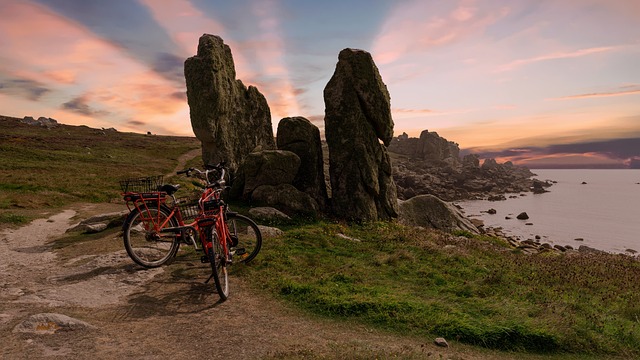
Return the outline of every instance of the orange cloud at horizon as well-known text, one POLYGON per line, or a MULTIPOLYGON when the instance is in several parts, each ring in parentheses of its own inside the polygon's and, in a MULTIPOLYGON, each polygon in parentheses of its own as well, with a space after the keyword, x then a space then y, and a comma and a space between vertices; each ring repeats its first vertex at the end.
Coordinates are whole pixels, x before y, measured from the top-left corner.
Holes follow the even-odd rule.
POLYGON ((517 165, 521 165, 533 168, 538 167, 571 166, 621 166, 625 164, 625 160, 617 159, 613 159, 603 154, 592 152, 579 154, 571 153, 539 154, 529 154, 525 157, 515 156, 498 157, 494 160, 504 163, 502 162, 510 161, 517 165))
POLYGON ((26 109, 48 108, 48 112, 35 115, 55 118, 62 122, 77 125, 83 124, 94 127, 114 127, 145 132, 151 129, 169 134, 185 132, 168 129, 159 123, 154 124, 154 120, 182 113, 187 105, 185 99, 180 97, 175 85, 130 57, 118 47, 97 37, 85 28, 42 7, 26 2, 6 4, 2 9, 8 17, 0 23, 0 31, 10 35, 3 40, 14 57, 12 62, 5 62, 0 65, 2 72, 18 79, 25 79, 57 92, 46 91, 37 99, 38 107, 32 101, 28 104, 16 100, 8 101, 4 111, 18 115, 26 109), (143 128, 127 125, 134 119, 144 119, 148 125, 143 128), (27 14, 30 21, 36 21, 39 26, 24 26, 24 18, 27 14), (30 42, 19 41, 24 35, 29 38, 30 42), (47 52, 48 56, 42 56, 42 52, 47 52))

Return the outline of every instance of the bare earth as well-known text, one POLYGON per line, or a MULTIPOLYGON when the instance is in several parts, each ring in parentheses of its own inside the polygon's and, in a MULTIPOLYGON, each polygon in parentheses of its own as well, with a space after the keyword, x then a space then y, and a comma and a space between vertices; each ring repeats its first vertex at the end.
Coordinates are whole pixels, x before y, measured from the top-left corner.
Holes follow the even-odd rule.
POLYGON ((134 264, 123 250, 118 229, 109 230, 100 235, 84 235, 74 242, 62 243, 56 239, 64 236, 64 231, 88 215, 123 210, 122 205, 108 204, 79 204, 74 207, 35 221, 25 227, 0 232, 0 352, 2 359, 27 359, 57 357, 68 359, 104 359, 125 358, 148 359, 193 358, 219 359, 308 358, 404 358, 463 359, 508 358, 508 354, 496 354, 454 344, 449 348, 436 347, 431 339, 392 335, 357 324, 318 318, 291 307, 251 287, 241 278, 231 275, 231 296, 221 304, 212 284, 204 284, 209 267, 200 263, 196 255, 158 269, 146 270, 134 264), (16 327, 32 314, 57 313, 89 323, 94 328, 60 329, 54 324, 41 324, 32 332, 19 332, 16 327))

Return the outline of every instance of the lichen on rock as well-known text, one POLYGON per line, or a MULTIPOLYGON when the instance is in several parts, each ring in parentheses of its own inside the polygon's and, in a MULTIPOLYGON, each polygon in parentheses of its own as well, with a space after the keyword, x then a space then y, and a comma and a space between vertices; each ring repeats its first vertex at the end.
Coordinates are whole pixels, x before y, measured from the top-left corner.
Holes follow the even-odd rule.
POLYGON ((195 135, 202 143, 203 161, 208 164, 215 164, 224 160, 233 174, 245 156, 257 148, 266 149, 275 149, 270 109, 264 96, 253 86, 246 87, 241 80, 236 80, 236 73, 231 50, 219 36, 205 34, 200 37, 197 54, 185 61, 184 68, 191 122, 195 135))
POLYGON ((353 49, 344 49, 340 53, 334 74, 324 89, 325 113, 325 133, 329 152, 330 174, 332 194, 332 208, 335 215, 341 218, 358 221, 385 220, 397 217, 397 203, 396 186, 392 177, 391 161, 386 149, 393 137, 393 129, 394 125, 391 114, 389 93, 370 54, 366 51, 353 49))

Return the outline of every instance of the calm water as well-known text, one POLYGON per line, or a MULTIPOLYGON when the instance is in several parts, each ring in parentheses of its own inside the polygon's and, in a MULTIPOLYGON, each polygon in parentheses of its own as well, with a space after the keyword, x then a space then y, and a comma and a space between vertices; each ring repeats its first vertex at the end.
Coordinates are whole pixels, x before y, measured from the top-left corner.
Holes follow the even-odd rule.
POLYGON ((497 202, 479 201, 460 202, 467 215, 484 220, 486 226, 503 227, 505 233, 525 239, 540 235, 543 241, 553 244, 578 246, 584 245, 611 252, 624 252, 628 249, 640 250, 640 183, 640 170, 532 170, 540 180, 554 180, 558 182, 549 188, 550 192, 536 195, 527 192, 527 196, 497 202), (527 212, 529 219, 525 221, 514 218, 521 212, 527 212), (492 215, 481 212, 492 208, 496 209, 498 214, 492 215), (504 216, 512 216, 512 220, 506 220, 504 216), (581 237, 585 241, 575 241, 581 237))

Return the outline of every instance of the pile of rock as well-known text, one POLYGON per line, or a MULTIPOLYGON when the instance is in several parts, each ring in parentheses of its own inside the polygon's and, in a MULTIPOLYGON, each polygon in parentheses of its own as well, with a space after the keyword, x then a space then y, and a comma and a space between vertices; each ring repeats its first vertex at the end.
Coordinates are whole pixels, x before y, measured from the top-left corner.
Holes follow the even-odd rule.
POLYGON ((30 116, 26 116, 21 120, 20 121, 25 124, 43 127, 49 129, 53 128, 59 125, 59 124, 56 120, 52 118, 40 117, 37 120, 30 116))
POLYGON ((248 200, 255 206, 270 206, 282 211, 284 215, 315 215, 322 212, 336 218, 357 221, 386 220, 398 217, 407 224, 432 227, 447 231, 458 230, 478 232, 477 228, 452 206, 433 196, 420 197, 398 205, 398 189, 402 190, 401 199, 418 194, 434 194, 447 199, 462 198, 455 193, 449 194, 443 190, 461 188, 484 193, 494 188, 498 180, 513 185, 513 171, 505 171, 505 167, 489 162, 480 166, 477 157, 469 156, 460 161, 458 145, 440 137, 436 133, 424 131, 419 139, 410 139, 406 134, 394 140, 389 93, 370 54, 364 50, 345 49, 340 52, 334 73, 324 90, 326 147, 328 151, 328 181, 319 129, 304 117, 285 117, 278 124, 276 149, 271 128, 270 111, 265 99, 254 86, 247 88, 236 78, 231 50, 219 37, 205 34, 200 38, 197 55, 184 62, 188 102, 191 109, 191 121, 195 134, 202 143, 204 161, 209 163, 227 160, 233 171, 231 196, 248 200), (394 149, 412 161, 402 162, 394 169, 387 147, 394 149), (425 166, 413 167, 414 159, 425 166))
POLYGON ((494 201, 505 200, 504 193, 523 193, 531 191, 536 193, 545 192, 550 183, 532 179, 533 173, 525 167, 517 166, 510 162, 499 164, 493 159, 485 159, 481 166, 479 157, 474 154, 467 155, 460 159, 459 155, 460 151, 458 145, 441 137, 435 132, 424 130, 418 138, 411 138, 406 134, 397 137, 390 143, 389 150, 394 155, 394 178, 398 187, 398 198, 407 199, 420 194, 432 194, 448 201, 468 199, 479 199, 488 198, 494 201))
POLYGON ((270 110, 264 98, 255 87, 245 88, 241 81, 235 79, 235 70, 230 48, 219 37, 205 34, 200 38, 197 55, 184 62, 188 101, 191 111, 191 121, 195 134, 202 142, 204 162, 211 163, 226 160, 233 174, 232 197, 240 197, 259 205, 273 206, 286 213, 313 215, 325 211, 336 217, 358 221, 389 219, 397 216, 396 186, 391 175, 391 161, 385 149, 393 135, 389 93, 370 54, 363 50, 345 49, 340 53, 335 72, 324 91, 326 110, 326 134, 329 153, 329 174, 332 192, 330 202, 326 184, 322 148, 319 129, 304 117, 283 118, 278 125, 277 150, 271 128, 270 110))

